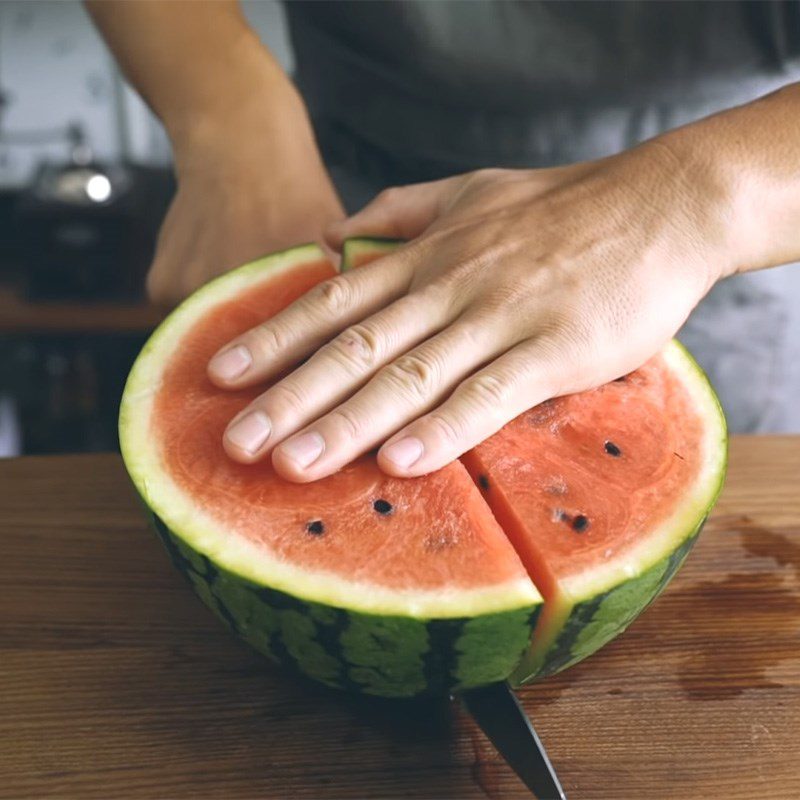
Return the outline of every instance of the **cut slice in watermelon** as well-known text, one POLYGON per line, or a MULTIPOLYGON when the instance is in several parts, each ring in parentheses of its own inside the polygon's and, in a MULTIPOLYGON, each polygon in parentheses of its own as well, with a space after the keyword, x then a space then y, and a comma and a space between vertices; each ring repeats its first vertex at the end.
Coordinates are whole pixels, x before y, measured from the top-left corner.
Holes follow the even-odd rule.
MULTIPOLYGON (((209 356, 235 336, 268 317, 335 272, 316 246, 304 246, 259 260, 213 281, 184 302, 151 337, 131 372, 121 405, 120 438, 125 464, 174 561, 203 600, 237 633, 260 651, 331 686, 393 697, 474 687, 510 677, 516 681, 547 674, 586 656, 626 626, 659 592, 684 557, 721 484, 725 460, 724 420, 709 385, 690 357, 677 344, 619 383, 542 405, 523 415, 461 460, 423 478, 401 480, 383 475, 369 454, 329 478, 303 486, 282 481, 267 463, 245 466, 230 461, 221 445, 225 424, 264 388, 224 393, 205 378, 209 356)), ((363 266, 393 250, 397 242, 360 240, 347 242, 342 267, 363 266)))
POLYGON ((516 675, 519 682, 556 671, 583 659, 622 631, 665 586, 688 552, 721 487, 725 468, 726 436, 722 412, 705 378, 684 348, 674 341, 664 351, 627 377, 588 392, 551 400, 519 416, 494 436, 465 455, 464 462, 548 602, 531 649, 516 675))
MULTIPOLYGON (((518 684, 553 673, 582 660, 623 631, 665 587, 689 551, 721 489, 726 467, 727 439, 724 415, 708 380, 686 350, 676 340, 636 372, 592 391, 552 400, 526 412, 461 458, 546 600, 530 649, 511 679, 518 684)), ((396 240, 349 240, 344 248, 343 270, 365 266, 402 244, 396 240)))
POLYGON ((268 654, 332 686, 398 696, 473 686, 507 677, 527 646, 541 596, 462 465, 457 462, 432 476, 413 480, 392 479, 379 471, 372 456, 364 457, 327 479, 305 486, 280 480, 267 461, 249 466, 234 463, 222 450, 222 435, 227 422, 264 388, 223 393, 206 378, 206 365, 212 354, 232 338, 264 320, 318 282, 336 274, 318 248, 309 246, 266 258, 219 278, 192 296, 161 325, 137 360, 126 387, 120 418, 121 447, 128 469, 176 562, 205 601, 246 640, 268 654))

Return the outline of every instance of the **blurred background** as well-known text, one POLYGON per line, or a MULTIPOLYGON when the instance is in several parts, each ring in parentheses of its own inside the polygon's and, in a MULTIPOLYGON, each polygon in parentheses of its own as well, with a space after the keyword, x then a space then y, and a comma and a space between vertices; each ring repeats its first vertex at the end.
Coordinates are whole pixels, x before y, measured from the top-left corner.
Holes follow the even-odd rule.
MULTIPOLYGON (((122 386, 134 356, 161 315, 145 303, 143 282, 154 248, 158 225, 173 191, 169 143, 158 121, 123 79, 79 2, 0 1, 0 456, 117 449, 116 418, 122 386)), ((249 20, 287 69, 292 63, 281 6, 269 1, 242 3, 249 20)))
MULTIPOLYGON (((146 304, 142 283, 153 253, 158 225, 173 192, 169 144, 161 126, 123 79, 79 2, 0 0, 0 456, 117 449, 116 418, 123 382, 136 353, 160 318, 160 312, 146 304)), ((288 71, 293 63, 282 6, 269 0, 242 3, 251 23, 288 71)), ((777 294, 800 297, 800 269, 795 266, 768 271, 758 277, 777 294)), ((787 360, 792 385, 800 385, 800 313, 786 321, 793 355, 787 360)), ((799 402, 779 420, 769 420, 766 430, 800 431, 799 402)), ((747 325, 744 306, 727 320, 718 333, 724 341, 730 331, 747 325)), ((753 377, 742 374, 740 398, 753 396, 753 377)), ((703 340, 709 332, 699 329, 694 336, 703 340)))

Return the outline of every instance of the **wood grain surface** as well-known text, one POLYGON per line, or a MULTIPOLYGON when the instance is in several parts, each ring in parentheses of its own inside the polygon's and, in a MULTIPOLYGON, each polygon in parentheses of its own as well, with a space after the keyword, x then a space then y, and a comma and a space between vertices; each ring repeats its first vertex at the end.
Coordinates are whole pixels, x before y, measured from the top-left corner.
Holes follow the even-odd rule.
MULTIPOLYGON (((525 798, 527 792, 463 712, 447 702, 394 702, 348 697, 279 672, 235 641, 190 593, 147 528, 117 455, 18 459, 0 465, 0 798, 314 798, 525 798)), ((688 562, 660 600, 617 641, 570 671, 520 691, 571 799, 698 798, 798 800, 800 790, 800 437, 734 438, 728 484, 715 513, 688 562)))

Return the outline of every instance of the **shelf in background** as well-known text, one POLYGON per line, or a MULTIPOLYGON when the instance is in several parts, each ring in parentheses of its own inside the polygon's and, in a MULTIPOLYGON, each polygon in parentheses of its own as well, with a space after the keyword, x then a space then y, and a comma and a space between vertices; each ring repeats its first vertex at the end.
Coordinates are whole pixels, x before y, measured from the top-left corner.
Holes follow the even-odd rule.
POLYGON ((160 323, 164 316, 163 310, 143 302, 117 303, 110 301, 84 302, 72 301, 35 302, 20 296, 11 284, 0 284, 0 334, 50 333, 79 334, 84 333, 147 333, 160 323))

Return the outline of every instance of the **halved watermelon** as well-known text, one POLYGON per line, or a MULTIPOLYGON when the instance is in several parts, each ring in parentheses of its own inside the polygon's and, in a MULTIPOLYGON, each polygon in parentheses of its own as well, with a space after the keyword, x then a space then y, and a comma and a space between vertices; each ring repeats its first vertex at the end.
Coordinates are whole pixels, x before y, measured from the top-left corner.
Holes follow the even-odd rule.
POLYGON ((364 457, 333 476, 308 486, 280 480, 267 461, 249 467, 231 461, 221 446, 226 422, 264 388, 228 393, 214 388, 204 370, 211 355, 226 342, 279 310, 316 283, 336 273, 317 247, 305 246, 262 259, 215 280, 190 297, 156 331, 134 365, 125 390, 120 414, 120 439, 126 466, 178 567, 187 575, 200 597, 238 633, 259 650, 329 685, 383 695, 402 696, 478 685, 507 677, 527 647, 541 598, 462 464, 455 463, 427 478, 401 480, 380 473, 372 457, 364 457))
MULTIPOLYGON (((710 386, 689 356, 675 343, 626 380, 534 408, 459 461, 423 478, 401 480, 382 475, 369 455, 318 483, 298 485, 278 479, 267 462, 244 467, 229 460, 220 443, 226 422, 263 388, 227 394, 211 386, 204 369, 210 356, 233 336, 255 325, 334 272, 317 247, 305 246, 264 258, 221 277, 195 293, 165 321, 144 348, 131 373, 122 402, 119 434, 127 468, 177 566, 185 573, 202 599, 236 632, 262 652, 332 686, 395 697, 468 688, 511 677, 518 681, 550 673, 589 654, 626 626, 660 590, 681 561, 720 489, 725 463, 724 421, 710 386)), ((392 241, 354 240, 346 243, 343 268, 363 265, 398 246, 392 241)))

